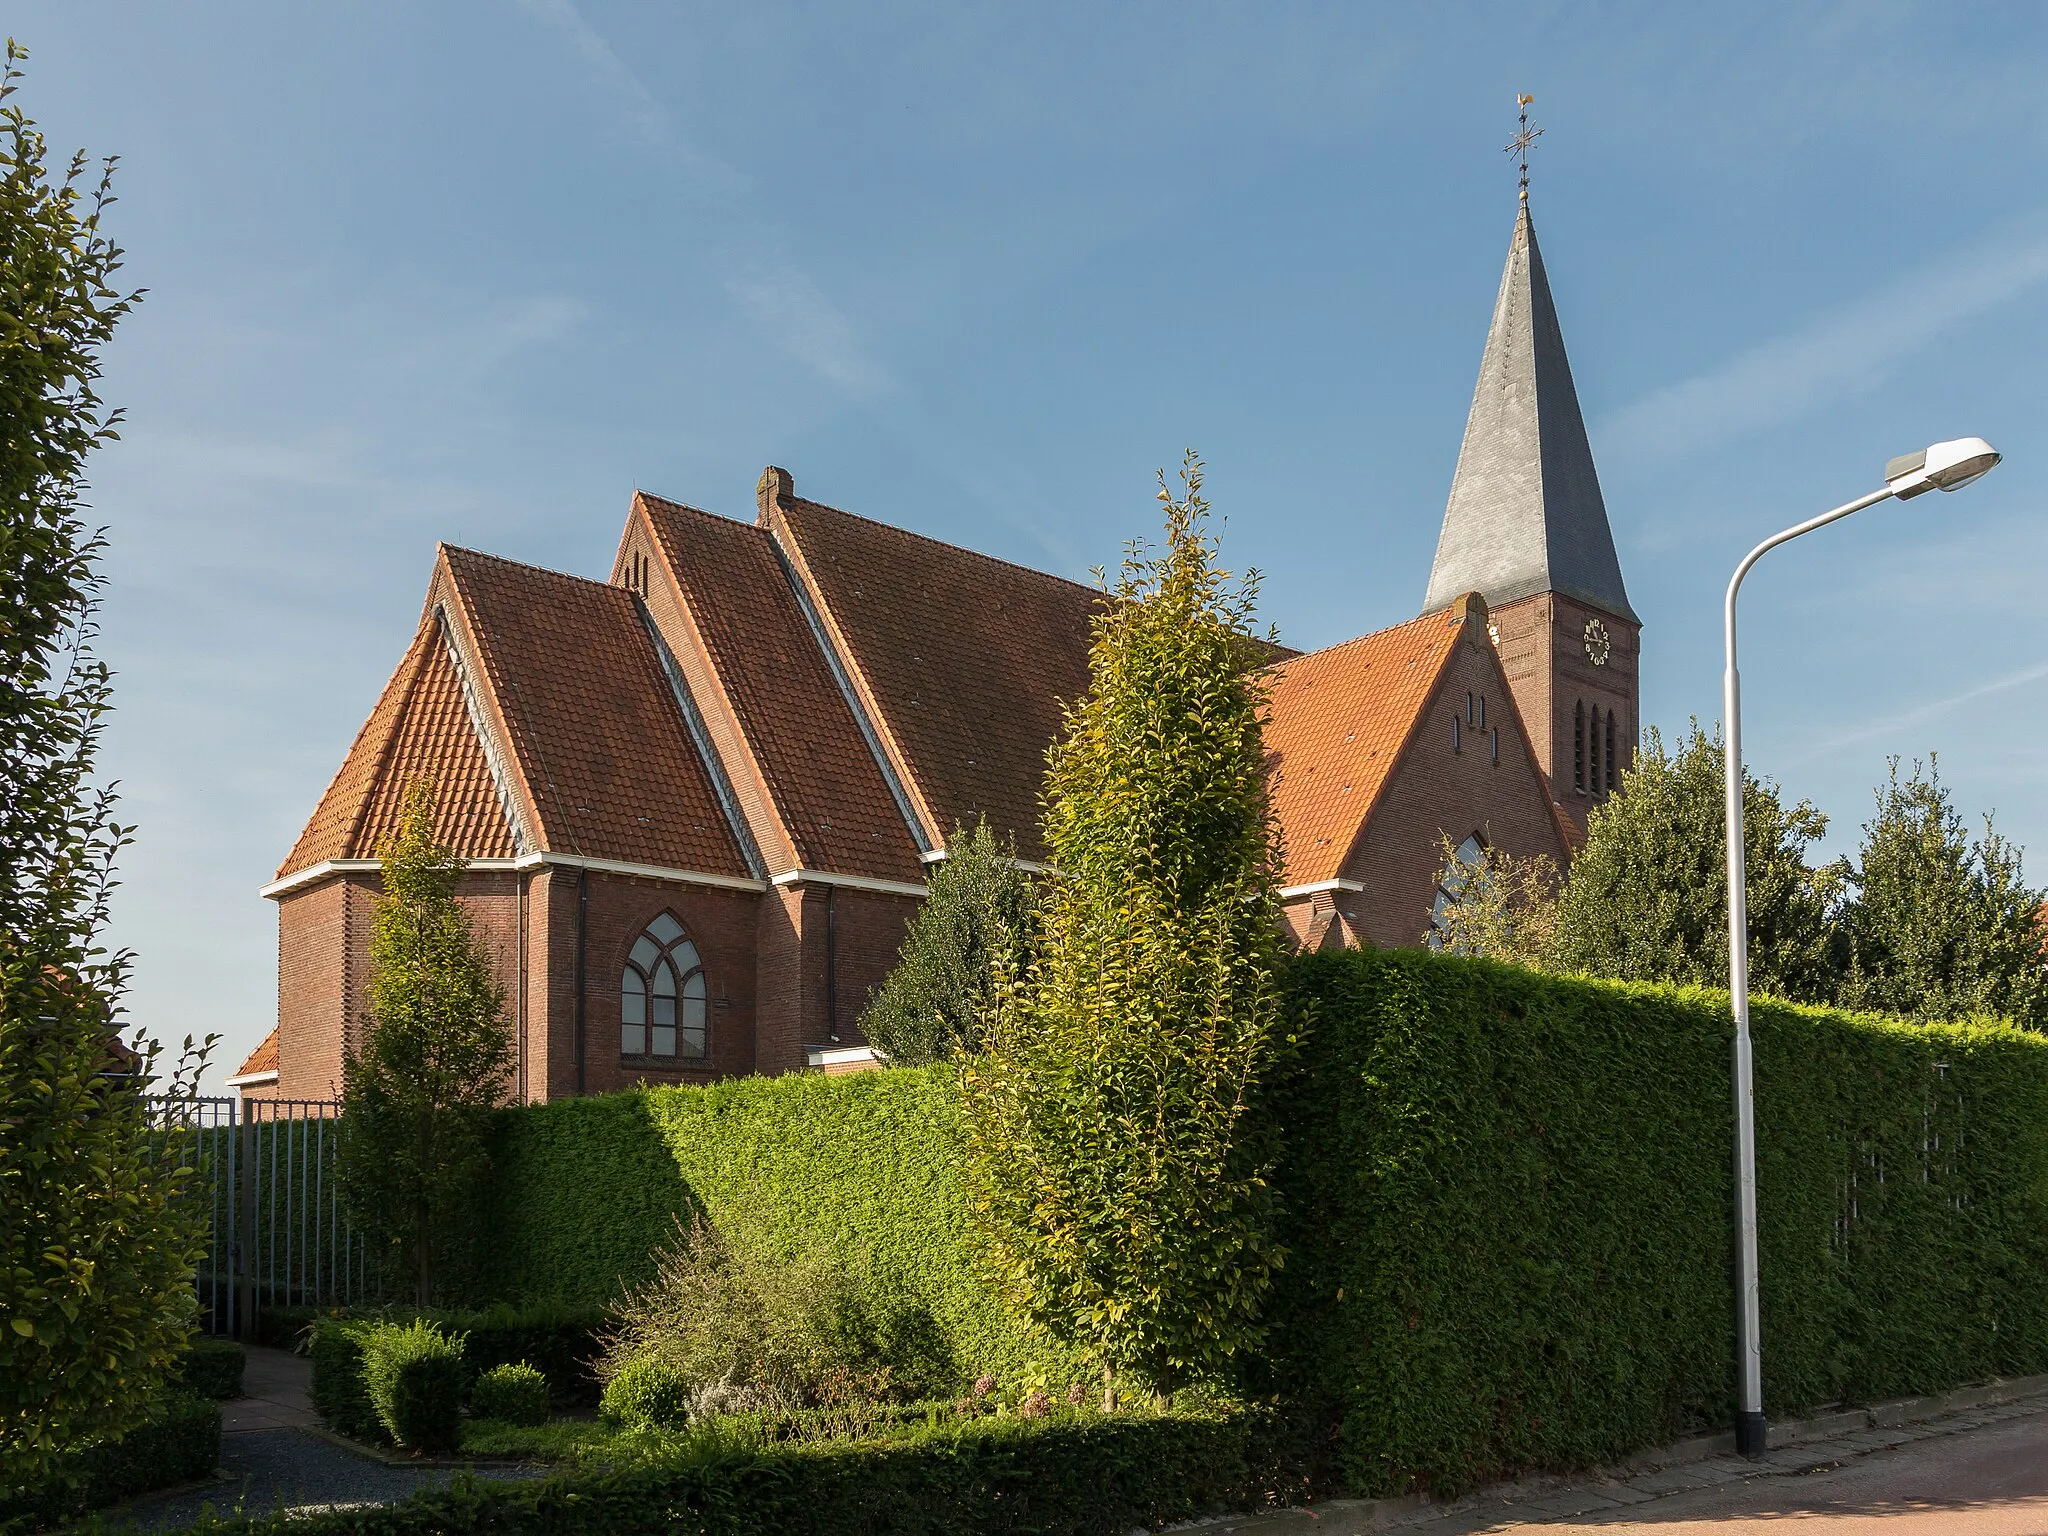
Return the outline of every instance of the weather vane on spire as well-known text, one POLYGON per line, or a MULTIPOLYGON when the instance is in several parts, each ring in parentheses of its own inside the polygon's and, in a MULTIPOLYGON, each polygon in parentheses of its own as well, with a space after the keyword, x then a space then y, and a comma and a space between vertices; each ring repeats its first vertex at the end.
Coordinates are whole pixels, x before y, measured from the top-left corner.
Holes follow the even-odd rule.
POLYGON ((1530 128, 1528 109, 1535 99, 1533 95, 1518 93, 1516 98, 1519 110, 1520 131, 1505 149, 1506 153, 1519 158, 1520 198, 1526 203, 1528 191, 1528 153, 1535 140, 1543 134, 1543 128, 1530 128))

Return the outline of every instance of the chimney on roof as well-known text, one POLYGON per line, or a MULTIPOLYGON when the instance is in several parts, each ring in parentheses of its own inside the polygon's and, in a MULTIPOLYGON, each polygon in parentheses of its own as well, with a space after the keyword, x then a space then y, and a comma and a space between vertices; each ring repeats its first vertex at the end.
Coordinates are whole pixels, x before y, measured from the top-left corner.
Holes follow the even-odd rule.
POLYGON ((759 521, 765 524, 773 507, 789 505, 794 500, 793 477, 786 469, 770 465, 764 469, 757 483, 756 492, 759 521))

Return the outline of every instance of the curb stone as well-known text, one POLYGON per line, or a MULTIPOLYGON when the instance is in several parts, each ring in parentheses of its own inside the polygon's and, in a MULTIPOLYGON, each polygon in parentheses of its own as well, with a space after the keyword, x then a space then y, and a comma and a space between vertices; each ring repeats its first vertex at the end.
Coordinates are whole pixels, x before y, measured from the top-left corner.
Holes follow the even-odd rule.
POLYGON ((1437 1536, 1456 1536, 1519 1520, 1554 1520, 1642 1502, 1674 1492, 1832 1464, 1942 1431, 1924 1422, 1979 1408, 1999 1407, 2048 1394, 2048 1373, 1981 1384, 1926 1396, 1882 1401, 1858 1408, 1772 1424, 1765 1459, 1736 1461, 1733 1432, 1709 1432, 1639 1453, 1614 1466, 1572 1476, 1536 1476, 1503 1483, 1440 1502, 1421 1494, 1382 1499, 1335 1499, 1300 1507, 1215 1517, 1166 1528, 1218 1536, 1256 1533, 1260 1536, 1358 1536, 1426 1522, 1437 1536), (1904 1436, 1879 1433, 1885 1429, 1905 1429, 1904 1436), (1700 1464, 1727 1457, 1721 1466, 1700 1464))

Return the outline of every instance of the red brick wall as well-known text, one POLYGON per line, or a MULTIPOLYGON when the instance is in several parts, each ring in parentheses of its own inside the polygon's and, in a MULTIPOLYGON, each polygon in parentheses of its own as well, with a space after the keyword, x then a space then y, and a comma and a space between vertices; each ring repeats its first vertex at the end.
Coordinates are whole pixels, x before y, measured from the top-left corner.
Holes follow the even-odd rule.
MULTIPOLYGON (((476 873, 466 876, 459 892, 505 996, 505 1017, 519 1050, 510 1092, 531 1101, 577 1094, 577 963, 578 921, 585 926, 583 1093, 603 1093, 646 1082, 705 1082, 728 1076, 806 1070, 805 1047, 829 1044, 835 1021, 840 1045, 864 1043, 858 1022, 870 992, 892 968, 918 898, 813 884, 773 888, 767 895, 598 873, 588 875, 588 914, 581 912, 578 870, 547 866, 533 871, 476 873), (626 1060, 620 1052, 619 983, 626 955, 639 934, 663 909, 672 912, 698 948, 707 977, 709 1054, 702 1060, 626 1060), (833 996, 826 998, 829 906, 833 996)), ((280 1096, 326 1098, 339 1094, 343 1048, 357 1040, 367 1006, 370 938, 378 880, 373 875, 337 877, 280 898, 280 1096)))
POLYGON ((347 1006, 348 909, 346 881, 338 878, 290 891, 278 899, 279 1080, 264 1097, 326 1098, 338 1091, 347 1006))
MULTIPOLYGON (((701 1083, 755 1071, 756 908, 764 899, 754 893, 591 873, 587 933, 585 1093, 610 1093, 640 1083, 701 1083), (699 952, 707 983, 707 1057, 700 1059, 625 1059, 620 1052, 620 982, 627 954, 646 926, 664 910, 673 914, 699 952)), ((553 934, 557 976, 570 982, 561 1026, 549 1034, 568 1048, 567 1092, 574 1092, 575 872, 559 870, 553 877, 567 898, 554 903, 553 934)), ((556 1070, 550 1080, 559 1083, 566 1074, 556 1070)))
POLYGON ((1578 790, 1574 783, 1574 717, 1577 706, 1615 716, 1617 768, 1632 765, 1639 723, 1637 700, 1640 642, 1640 627, 1560 594, 1544 593, 1502 607, 1491 614, 1502 665, 1555 796, 1583 829, 1588 809, 1605 796, 1604 785, 1578 790), (1608 633, 1611 648, 1605 665, 1595 666, 1586 653, 1586 623, 1596 617, 1608 633))
MULTIPOLYGON (((871 994, 896 963, 909 921, 921 903, 920 898, 839 887, 832 898, 836 908, 833 924, 837 955, 834 967, 838 1043, 850 1046, 867 1042, 858 1022, 871 994)), ((826 1017, 813 1020, 813 1031, 804 1043, 812 1046, 830 1043, 826 1017)))
MULTIPOLYGON (((1447 834, 1454 843, 1477 831, 1489 845, 1517 854, 1546 854, 1561 864, 1566 856, 1541 771, 1525 737, 1502 671, 1482 626, 1472 622, 1458 641, 1435 695, 1423 712, 1420 729, 1394 770, 1344 868, 1344 877, 1362 882, 1364 892, 1334 894, 1334 910, 1354 935, 1383 946, 1413 946, 1423 941, 1443 862, 1441 838, 1447 834), (1467 691, 1484 702, 1484 726, 1463 724, 1467 691), (1453 751, 1452 717, 1459 718, 1461 750, 1453 751), (1491 744, 1498 729, 1499 762, 1494 761, 1491 744)), ((1297 930, 1309 920, 1305 911, 1291 919, 1297 930)))

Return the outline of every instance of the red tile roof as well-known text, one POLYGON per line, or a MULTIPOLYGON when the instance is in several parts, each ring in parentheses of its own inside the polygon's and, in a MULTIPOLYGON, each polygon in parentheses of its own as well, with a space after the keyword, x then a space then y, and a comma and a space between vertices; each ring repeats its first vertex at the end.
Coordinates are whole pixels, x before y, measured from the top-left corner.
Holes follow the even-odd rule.
POLYGON ((745 878, 747 870, 629 591, 444 546, 419 631, 278 876, 289 875, 330 859, 372 859, 397 830, 405 793, 422 776, 432 775, 438 792, 437 837, 465 859, 511 858, 517 850, 483 743, 476 733, 448 636, 459 635, 479 675, 473 680, 508 750, 506 765, 536 841, 546 851, 745 878))
POLYGON ((1287 883, 1308 884, 1338 878, 1353 844, 1410 737, 1462 630, 1445 610, 1271 667, 1272 705, 1266 732, 1274 803, 1287 839, 1287 883))
POLYGON ((430 611, 292 852, 278 872, 280 877, 331 859, 370 859, 397 829, 405 795, 417 778, 432 774, 437 790, 436 836, 464 858, 508 858, 514 851, 509 827, 499 803, 486 758, 470 724, 454 665, 436 619, 430 611))
POLYGON ((276 1073, 279 1069, 279 1029, 274 1027, 235 1071, 231 1076, 239 1078, 264 1073, 276 1073))
POLYGON ((766 530, 641 493, 638 498, 773 802, 773 809, 803 868, 911 882, 924 878, 917 847, 817 642, 766 530))
POLYGON ((504 731, 524 800, 538 820, 535 834, 546 851, 744 878, 749 874, 631 591, 444 545, 441 565, 456 603, 450 617, 465 627, 484 677, 479 679, 504 731))
POLYGON ((1014 832, 1022 857, 1043 859, 1040 798, 1048 748, 1062 728, 1061 703, 1079 698, 1089 686, 1090 623, 1106 600, 1098 590, 809 501, 794 499, 778 507, 775 520, 797 554, 881 725, 898 751, 940 841, 984 813, 999 832, 1014 832))

